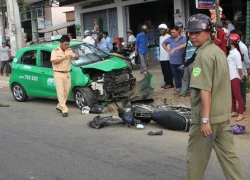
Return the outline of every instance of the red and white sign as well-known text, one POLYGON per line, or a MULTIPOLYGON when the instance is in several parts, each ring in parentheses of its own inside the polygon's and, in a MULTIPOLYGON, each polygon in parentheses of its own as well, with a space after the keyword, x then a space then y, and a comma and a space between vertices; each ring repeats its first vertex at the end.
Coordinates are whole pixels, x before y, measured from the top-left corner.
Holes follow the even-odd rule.
POLYGON ((210 9, 214 8, 214 0, 196 0, 196 8, 199 9, 210 9))

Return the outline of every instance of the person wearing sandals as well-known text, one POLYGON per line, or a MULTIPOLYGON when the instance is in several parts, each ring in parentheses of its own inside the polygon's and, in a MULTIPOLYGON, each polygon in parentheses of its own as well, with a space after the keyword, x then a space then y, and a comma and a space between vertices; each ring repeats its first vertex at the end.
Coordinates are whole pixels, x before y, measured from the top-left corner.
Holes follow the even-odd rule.
POLYGON ((148 53, 149 42, 150 38, 148 34, 148 27, 146 25, 142 25, 141 30, 141 31, 138 35, 137 33, 135 44, 135 56, 138 56, 139 54, 140 62, 140 74, 142 75, 147 73, 148 69, 147 67, 148 53))
POLYGON ((159 38, 160 46, 160 62, 163 76, 164 80, 164 84, 160 87, 166 89, 173 88, 173 77, 171 69, 169 60, 170 58, 169 54, 165 50, 162 45, 162 42, 171 36, 168 33, 168 28, 166 24, 160 24, 158 27, 159 31, 161 35, 159 38))
POLYGON ((242 56, 239 47, 240 38, 238 34, 234 33, 230 33, 232 34, 229 34, 228 39, 231 49, 227 58, 228 63, 229 67, 231 84, 232 94, 232 117, 237 116, 238 116, 236 120, 234 121, 240 121, 244 119, 246 117, 243 115, 244 109, 244 102, 240 92, 240 87, 241 79, 243 78, 242 71, 242 56), (236 101, 238 102, 239 108, 239 114, 237 113, 236 108, 236 101))
MULTIPOLYGON (((250 75, 250 61, 249 57, 248 50, 247 46, 241 40, 239 43, 239 48, 243 57, 242 66, 242 73, 243 77, 241 81, 241 95, 243 99, 244 103, 244 111, 246 111, 246 100, 247 84, 247 77, 249 73, 250 75)), ((238 29, 234 29, 236 30, 232 30, 231 33, 235 33, 239 35, 240 39, 242 36, 242 32, 238 29)))
POLYGON ((186 44, 186 37, 181 34, 183 29, 179 28, 179 25, 175 25, 175 26, 171 28, 171 37, 167 38, 162 44, 163 48, 167 51, 170 56, 170 65, 174 80, 175 84, 176 90, 175 94, 178 95, 180 94, 181 86, 182 85, 181 82, 183 72, 184 71, 178 68, 182 65, 182 59, 184 52, 186 44), (168 44, 169 46, 171 48, 168 48, 168 44))

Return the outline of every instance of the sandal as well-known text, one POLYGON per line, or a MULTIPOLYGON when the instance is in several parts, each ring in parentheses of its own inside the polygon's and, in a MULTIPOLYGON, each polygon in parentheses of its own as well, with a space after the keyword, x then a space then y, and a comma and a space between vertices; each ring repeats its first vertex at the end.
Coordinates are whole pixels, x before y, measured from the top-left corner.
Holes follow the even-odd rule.
POLYGON ((180 93, 180 91, 177 91, 173 94, 175 95, 179 95, 180 93))
POLYGON ((245 119, 244 115, 243 117, 240 117, 235 120, 235 122, 237 122, 241 121, 245 119))
POLYGON ((237 112, 232 112, 231 115, 231 117, 235 117, 239 115, 238 114, 237 112))
POLYGON ((166 89, 173 88, 173 86, 171 85, 167 85, 163 88, 166 89))

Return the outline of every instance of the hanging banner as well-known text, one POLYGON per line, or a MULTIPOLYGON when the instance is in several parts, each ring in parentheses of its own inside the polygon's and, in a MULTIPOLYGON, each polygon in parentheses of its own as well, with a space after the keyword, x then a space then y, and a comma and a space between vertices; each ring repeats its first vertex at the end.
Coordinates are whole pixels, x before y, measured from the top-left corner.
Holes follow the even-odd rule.
POLYGON ((196 0, 196 8, 199 9, 213 9, 214 7, 214 0, 196 0))

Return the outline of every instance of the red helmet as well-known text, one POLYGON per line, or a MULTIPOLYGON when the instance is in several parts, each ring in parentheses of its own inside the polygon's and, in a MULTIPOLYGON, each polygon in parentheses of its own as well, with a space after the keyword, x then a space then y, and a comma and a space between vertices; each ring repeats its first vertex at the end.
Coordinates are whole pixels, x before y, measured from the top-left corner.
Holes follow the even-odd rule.
POLYGON ((235 44, 240 42, 240 36, 238 34, 234 33, 230 33, 228 37, 228 38, 230 42, 231 43, 235 43, 235 44))

